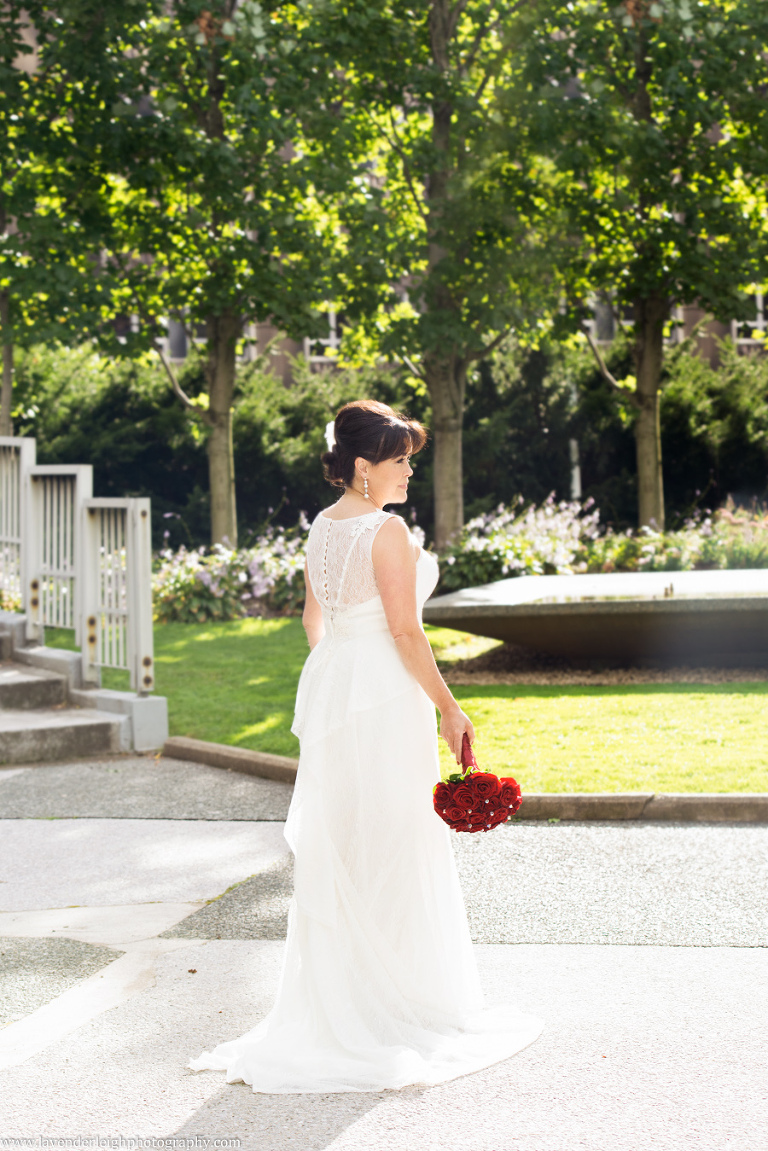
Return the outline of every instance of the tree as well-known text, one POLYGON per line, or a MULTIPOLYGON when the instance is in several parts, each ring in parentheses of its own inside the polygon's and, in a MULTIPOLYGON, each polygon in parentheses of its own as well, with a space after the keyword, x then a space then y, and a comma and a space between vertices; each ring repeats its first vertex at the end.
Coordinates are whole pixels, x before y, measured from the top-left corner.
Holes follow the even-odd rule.
MULTIPOLYGON (((570 301, 575 316, 582 316, 590 294, 602 293, 612 301, 617 317, 632 316, 635 375, 618 390, 634 407, 640 525, 665 526, 659 414, 663 343, 675 306, 697 302, 717 318, 727 320, 744 314, 748 286, 765 278, 766 226, 764 182, 766 142, 764 96, 768 74, 764 47, 768 30, 764 5, 717 0, 624 0, 619 6, 603 2, 558 3, 538 30, 538 50, 529 57, 539 97, 539 133, 563 178, 558 184, 579 246, 570 265, 570 301)), ((603 374, 618 387, 602 363, 603 374)))
POLYGON ((114 207, 103 264, 116 283, 112 312, 138 316, 137 330, 122 332, 124 352, 154 346, 166 316, 182 321, 189 336, 205 344, 207 393, 202 408, 183 393, 167 364, 177 395, 201 423, 208 447, 212 540, 237 542, 232 432, 236 353, 243 348, 247 326, 254 320, 270 320, 290 334, 320 334, 323 324, 322 307, 330 292, 330 272, 338 245, 332 202, 319 200, 328 179, 306 127, 327 96, 329 78, 319 69, 301 12, 276 0, 263 5, 254 0, 171 0, 135 19, 129 35, 106 45, 112 71, 125 79, 118 103, 109 111, 115 132, 108 163, 114 207))
MULTIPOLYGON (((253 320, 270 320, 291 336, 318 336, 327 333, 327 307, 339 282, 351 286, 358 305, 365 300, 372 263, 349 264, 349 243, 334 207, 340 197, 348 214, 365 214, 369 189, 354 179, 360 144, 355 124, 336 115, 343 75, 328 65, 321 49, 323 13, 313 14, 309 5, 251 0, 68 0, 27 5, 33 42, 45 67, 33 70, 38 90, 43 76, 54 99, 36 121, 55 128, 56 158, 68 192, 75 189, 71 234, 59 246, 66 259, 78 254, 82 282, 69 281, 70 307, 57 296, 53 310, 72 336, 82 334, 71 321, 75 304, 81 324, 105 351, 132 357, 156 348, 169 317, 183 322, 189 336, 206 349, 206 395, 189 399, 165 360, 174 391, 196 422, 208 445, 212 540, 237 541, 231 414, 235 382, 235 360, 253 320)), ((30 234, 14 241, 26 264, 35 265, 30 234)), ((58 193, 48 222, 63 229, 63 198, 58 193)), ((35 273, 50 282, 51 254, 43 252, 35 273)), ((43 218, 38 200, 28 214, 39 229, 43 218)))
POLYGON ((0 391, 0 435, 12 434, 14 348, 73 335, 82 330, 99 307, 102 286, 93 274, 98 228, 100 185, 89 176, 91 165, 75 139, 68 111, 78 94, 62 87, 51 65, 51 41, 37 34, 45 22, 45 6, 33 0, 21 4, 11 0, 0 8, 0 338, 2 342, 2 387, 0 391))
POLYGON ((428 0, 416 6, 396 0, 340 0, 327 6, 324 36, 327 58, 345 77, 337 117, 356 126, 360 138, 367 140, 368 205, 339 206, 353 265, 371 268, 364 301, 355 285, 339 284, 343 307, 352 315, 374 315, 370 327, 382 349, 399 355, 428 388, 433 414, 436 545, 441 549, 463 524, 462 431, 469 371, 515 328, 520 338, 546 324, 557 306, 560 284, 554 248, 557 232, 548 196, 548 171, 531 146, 527 124, 511 108, 502 118, 499 94, 520 90, 526 46, 539 6, 534 0, 509 5, 488 0, 428 0), (378 309, 369 310, 375 293, 378 309))

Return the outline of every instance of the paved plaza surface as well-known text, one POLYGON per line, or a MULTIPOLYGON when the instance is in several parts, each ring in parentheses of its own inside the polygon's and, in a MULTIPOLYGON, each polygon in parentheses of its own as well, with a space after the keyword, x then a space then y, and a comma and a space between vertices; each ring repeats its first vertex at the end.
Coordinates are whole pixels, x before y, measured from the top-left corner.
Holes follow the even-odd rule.
POLYGON ((279 974, 293 866, 282 832, 291 787, 205 766, 153 757, 127 756, 71 764, 0 769, 0 1148, 4 1137, 148 1137, 238 1140, 240 1148, 268 1151, 671 1151, 682 1149, 768 1151, 768 826, 576 823, 510 824, 487 835, 452 837, 488 1001, 511 1000, 546 1020, 541 1038, 514 1058, 444 1086, 365 1094, 282 1096, 257 1094, 243 1083, 227 1084, 221 1072, 188 1070, 187 1060, 253 1027, 271 1005, 279 974))

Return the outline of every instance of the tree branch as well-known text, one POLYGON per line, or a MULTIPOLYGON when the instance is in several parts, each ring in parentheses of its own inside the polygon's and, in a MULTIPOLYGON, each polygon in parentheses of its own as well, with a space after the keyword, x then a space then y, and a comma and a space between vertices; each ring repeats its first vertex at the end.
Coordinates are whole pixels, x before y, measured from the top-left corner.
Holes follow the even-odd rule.
POLYGON ((629 400, 636 408, 641 406, 635 394, 621 387, 608 368, 589 330, 586 326, 583 330, 598 366, 601 373, 604 378, 609 384, 614 392, 619 395, 625 400, 629 400))
MULTIPOLYGON (((474 64, 481 47, 486 37, 492 35, 500 26, 502 22, 501 17, 491 24, 483 24, 478 31, 471 46, 464 58, 459 64, 459 70, 461 75, 466 77, 474 64)), ((486 78, 482 86, 487 82, 487 77, 493 69, 491 68, 486 71, 486 78)))
POLYGON ((409 163, 404 150, 399 144, 391 107, 389 110, 389 116, 392 128, 392 138, 390 141, 385 130, 384 135, 385 137, 400 157, 402 164, 404 176, 415 205, 424 222, 427 223, 428 216, 423 207, 422 198, 418 196, 412 180, 409 163))
POLYGON ((505 54, 505 50, 502 50, 497 56, 495 60, 486 69, 474 93, 474 99, 478 104, 482 97, 486 87, 497 69, 499 62, 505 54))
MULTIPOLYGON (((481 26, 467 54, 459 65, 459 71, 462 76, 467 77, 476 60, 484 41, 491 36, 503 26, 504 18, 515 14, 525 6, 526 0, 520 0, 510 8, 505 11, 504 16, 500 16, 490 24, 486 23, 481 26)), ((487 65, 474 93, 474 100, 479 101, 490 79, 513 50, 508 42, 499 48, 491 62, 487 65)))
POLYGON ((453 38, 459 20, 467 6, 468 0, 458 0, 449 11, 448 16, 448 30, 449 38, 453 38))
MULTIPOLYGON (((529 0, 518 0, 513 5, 504 8, 504 12, 497 17, 492 23, 485 23, 481 24, 467 55, 460 67, 462 74, 467 75, 475 60, 484 40, 495 33, 503 24, 505 19, 516 14, 527 6, 529 0)), ((496 58, 503 58, 511 50, 507 47, 501 49, 496 58)))
POLYGON ((513 325, 510 325, 488 344, 478 351, 467 356, 467 363, 482 359, 500 345, 513 329, 513 325))
POLYGON ((181 387, 175 373, 172 368, 162 349, 158 346, 156 350, 169 378, 173 392, 182 403, 185 408, 198 420, 202 419, 205 423, 211 423, 207 413, 192 402, 181 387))
POLYGON ((400 355, 403 362, 416 377, 422 380, 426 379, 424 372, 407 356, 401 353, 400 355))

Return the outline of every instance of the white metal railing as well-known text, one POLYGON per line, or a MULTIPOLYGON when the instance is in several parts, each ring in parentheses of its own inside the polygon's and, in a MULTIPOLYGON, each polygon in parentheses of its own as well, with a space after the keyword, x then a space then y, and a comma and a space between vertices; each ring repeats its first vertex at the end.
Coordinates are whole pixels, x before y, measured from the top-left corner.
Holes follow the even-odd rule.
POLYGON ((87 505, 87 538, 88 560, 86 566, 91 576, 87 599, 93 610, 87 620, 87 651, 92 662, 111 667, 123 667, 127 665, 128 577, 127 548, 127 506, 97 507, 92 499, 87 505))
POLYGON ((24 604, 27 584, 23 563, 26 550, 23 544, 24 520, 23 509, 24 475, 36 462, 36 445, 34 439, 17 437, 0 437, 0 590, 5 598, 24 604))
POLYGON ((81 582, 78 577, 82 567, 82 501, 92 495, 92 467, 88 465, 38 465, 28 469, 27 506, 29 549, 28 571, 29 589, 27 604, 27 638, 42 643, 45 626, 75 630, 75 641, 82 644, 82 621, 81 582))
POLYGON ((83 650, 83 674, 85 681, 98 682, 101 666, 129 670, 131 687, 143 694, 154 690, 153 636, 152 632, 150 499, 93 499, 91 465, 35 465, 35 440, 3 436, 0 440, 0 589, 20 600, 27 617, 27 640, 44 643, 45 626, 74 630, 76 642, 83 650))
POLYGON ((99 667, 128 668, 132 688, 142 692, 154 690, 154 680, 151 587, 151 549, 150 500, 143 498, 85 499, 84 506, 83 597, 85 634, 84 655, 84 675, 87 680, 97 680, 99 667))

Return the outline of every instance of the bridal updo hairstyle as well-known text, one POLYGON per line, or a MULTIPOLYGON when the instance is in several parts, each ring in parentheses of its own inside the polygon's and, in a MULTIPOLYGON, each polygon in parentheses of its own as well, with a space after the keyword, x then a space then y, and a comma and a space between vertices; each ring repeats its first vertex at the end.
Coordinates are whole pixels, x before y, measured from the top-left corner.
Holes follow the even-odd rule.
POLYGON ((321 456, 325 478, 334 486, 344 488, 351 485, 355 474, 355 458, 362 457, 373 465, 404 455, 414 454, 423 448, 428 434, 421 424, 401 414, 384 404, 373 400, 359 400, 347 404, 337 412, 334 424, 335 446, 321 456))

